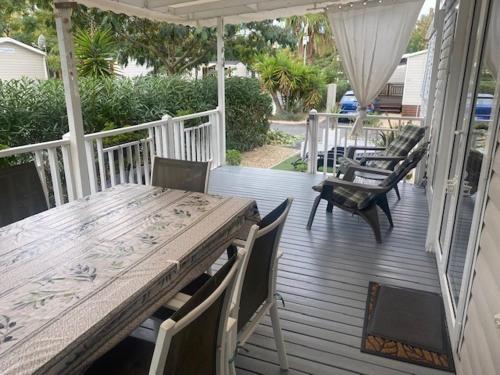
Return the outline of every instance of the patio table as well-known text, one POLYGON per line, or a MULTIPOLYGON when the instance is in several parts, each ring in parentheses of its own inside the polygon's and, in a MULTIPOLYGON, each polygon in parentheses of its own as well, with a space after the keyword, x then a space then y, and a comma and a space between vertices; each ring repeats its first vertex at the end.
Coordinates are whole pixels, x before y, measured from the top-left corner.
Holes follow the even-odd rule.
POLYGON ((145 186, 128 184, 115 186, 102 192, 39 214, 0 229, 0 374, 73 374, 81 372, 94 360, 124 338, 185 285, 209 267, 235 238, 245 238, 249 228, 259 217, 255 201, 145 186))

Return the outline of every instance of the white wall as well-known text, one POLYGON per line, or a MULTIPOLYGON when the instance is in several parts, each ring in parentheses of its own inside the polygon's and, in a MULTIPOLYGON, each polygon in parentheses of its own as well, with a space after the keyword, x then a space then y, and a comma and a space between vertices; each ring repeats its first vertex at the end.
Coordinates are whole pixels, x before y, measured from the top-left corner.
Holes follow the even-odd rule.
POLYGON ((409 105, 418 106, 422 105, 422 85, 424 81, 427 57, 427 53, 421 53, 421 54, 407 57, 407 63, 402 105, 409 105))
POLYGON ((16 44, 7 41, 7 42, 0 43, 0 79, 4 80, 17 79, 24 77, 35 79, 47 79, 47 72, 45 62, 45 56, 41 54, 31 51, 16 44))

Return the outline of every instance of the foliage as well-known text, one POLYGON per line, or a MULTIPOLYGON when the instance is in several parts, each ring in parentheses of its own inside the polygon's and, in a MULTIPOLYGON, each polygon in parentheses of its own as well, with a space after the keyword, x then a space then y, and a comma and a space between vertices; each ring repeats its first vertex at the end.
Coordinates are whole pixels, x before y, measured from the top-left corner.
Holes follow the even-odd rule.
POLYGON ((101 28, 88 31, 80 29, 74 34, 75 46, 75 53, 78 60, 78 74, 83 77, 108 77, 114 75, 113 65, 114 59, 114 42, 110 28, 101 28))
POLYGON ((240 151, 232 149, 230 149, 226 151, 226 163, 229 165, 236 166, 241 164, 242 159, 242 155, 240 151))
POLYGON ((304 64, 295 58, 287 51, 281 51, 274 55, 266 55, 260 56, 254 67, 259 74, 263 86, 271 95, 279 112, 285 111, 292 112, 299 110, 306 111, 315 107, 321 102, 322 98, 321 93, 324 82, 317 68, 304 64))
POLYGON ((247 65, 251 65, 255 63, 255 58, 262 54, 271 53, 278 48, 295 48, 297 41, 292 31, 281 23, 270 20, 258 22, 253 22, 237 25, 226 25, 225 56, 227 60, 238 60, 247 65))
MULTIPOLYGON (((193 113, 214 109, 217 105, 216 79, 212 77, 196 81, 187 81, 177 76, 147 76, 135 80, 106 78, 80 78, 80 86, 85 132, 89 133, 157 120, 167 113, 173 116, 183 113, 193 113)), ((57 80, 35 81, 25 80, 0 81, 0 143, 10 147, 59 139, 68 131, 67 119, 62 81, 57 80)), ((256 79, 239 78, 229 78, 226 82, 226 125, 228 149, 247 150, 264 144, 269 126, 268 119, 271 113, 271 99, 261 91, 259 83, 256 79)))
POLYGON ((428 42, 426 36, 429 29, 433 21, 434 17, 434 12, 432 8, 429 13, 421 16, 417 22, 415 28, 412 33, 408 44, 406 52, 410 53, 416 52, 427 49, 428 42))
POLYGON ((274 114, 272 118, 274 120, 292 121, 296 122, 300 121, 302 122, 307 118, 307 114, 300 112, 296 113, 283 111, 283 112, 274 114))
POLYGON ((271 130, 267 132, 266 144, 273 145, 281 145, 294 146, 298 141, 302 139, 302 137, 296 136, 291 135, 285 132, 278 130, 271 130))
POLYGON ((302 16, 295 16, 289 17, 286 21, 287 27, 291 29, 298 41, 298 55, 303 59, 305 47, 306 62, 312 63, 316 57, 323 56, 332 52, 334 48, 334 44, 332 42, 332 33, 329 22, 326 15, 322 13, 310 14, 302 16), (306 45, 305 38, 309 38, 306 45))

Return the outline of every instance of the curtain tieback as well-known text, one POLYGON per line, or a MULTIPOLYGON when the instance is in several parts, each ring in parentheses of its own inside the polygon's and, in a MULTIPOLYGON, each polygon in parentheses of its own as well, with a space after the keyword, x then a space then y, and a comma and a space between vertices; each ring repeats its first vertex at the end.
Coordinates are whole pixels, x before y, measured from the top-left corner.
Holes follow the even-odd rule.
POLYGON ((354 124, 352 130, 352 135, 360 135, 363 127, 363 123, 364 121, 367 117, 367 108, 368 107, 364 106, 358 108, 358 113, 354 124))

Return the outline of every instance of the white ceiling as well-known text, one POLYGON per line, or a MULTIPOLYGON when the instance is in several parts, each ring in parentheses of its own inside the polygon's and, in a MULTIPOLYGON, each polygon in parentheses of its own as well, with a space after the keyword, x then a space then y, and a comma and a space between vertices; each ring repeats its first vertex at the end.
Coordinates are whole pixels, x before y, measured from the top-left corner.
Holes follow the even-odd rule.
MULTIPOLYGON (((74 0, 87 6, 129 15, 180 24, 196 26, 211 26, 216 25, 217 17, 222 16, 226 24, 236 24, 253 21, 257 21, 323 11, 326 6, 352 2, 352 0, 315 1, 311 0, 74 0)), ((68 0, 54 0, 63 2, 68 0)))

